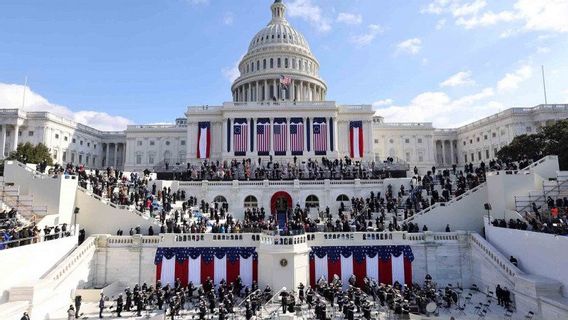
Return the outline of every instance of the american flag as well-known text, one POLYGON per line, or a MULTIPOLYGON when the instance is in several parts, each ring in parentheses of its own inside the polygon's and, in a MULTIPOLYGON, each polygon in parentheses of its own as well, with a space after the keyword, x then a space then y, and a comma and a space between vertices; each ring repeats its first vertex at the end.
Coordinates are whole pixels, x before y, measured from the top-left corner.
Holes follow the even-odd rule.
POLYGON ((326 155, 327 147, 327 126, 325 118, 314 118, 313 127, 313 139, 314 151, 316 155, 326 155))
POLYGON ((287 125, 286 120, 282 118, 280 119, 276 118, 278 119, 274 119, 273 130, 273 146, 275 155, 286 155, 287 147, 287 125))
POLYGON ((248 144, 248 125, 246 119, 235 119, 235 122, 234 126, 233 131, 234 151, 236 156, 241 156, 246 155, 248 144))
POLYGON ((304 126, 302 118, 292 118, 290 121, 290 148, 293 155, 302 155, 304 147, 304 126))
POLYGON ((268 155, 270 150, 270 123, 269 119, 265 119, 259 118, 257 121, 257 147, 259 155, 268 155))
POLYGON ((281 75, 280 82, 280 84, 284 87, 288 87, 291 83, 291 77, 283 75, 281 75))

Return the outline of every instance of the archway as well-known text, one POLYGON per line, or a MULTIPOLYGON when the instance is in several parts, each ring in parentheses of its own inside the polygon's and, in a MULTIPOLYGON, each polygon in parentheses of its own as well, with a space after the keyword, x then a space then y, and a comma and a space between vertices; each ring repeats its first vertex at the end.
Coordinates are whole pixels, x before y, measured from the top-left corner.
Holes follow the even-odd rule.
POLYGON ((288 193, 283 191, 279 191, 274 194, 271 199, 271 212, 275 217, 278 222, 280 229, 283 229, 286 223, 287 219, 287 214, 288 210, 292 208, 292 198, 288 193))

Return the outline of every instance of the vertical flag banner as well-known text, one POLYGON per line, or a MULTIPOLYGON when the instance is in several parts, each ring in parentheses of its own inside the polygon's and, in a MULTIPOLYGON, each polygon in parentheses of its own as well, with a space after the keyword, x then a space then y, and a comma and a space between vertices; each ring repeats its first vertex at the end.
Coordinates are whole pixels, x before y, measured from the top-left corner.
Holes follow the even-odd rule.
POLYGON ((258 156, 264 156, 269 155, 270 149, 270 143, 271 139, 270 130, 270 120, 267 118, 258 118, 256 126, 257 144, 258 156))
POLYGON ((350 124, 349 135, 350 133, 350 157, 355 159, 362 158, 364 151, 363 128, 362 121, 351 121, 350 124))
POLYGON ((290 118, 290 147, 292 155, 302 155, 304 148, 304 124, 302 118, 290 118))
POLYGON ((330 146, 330 151, 334 152, 334 122, 332 117, 330 117, 329 120, 329 128, 330 146))
POLYGON ((286 155, 287 149, 287 122, 285 118, 275 118, 273 126, 273 145, 274 155, 279 156, 286 155))
POLYGON ((325 118, 313 118, 313 139, 314 151, 315 155, 326 155, 327 149, 327 124, 325 118))
POLYGON ((197 146, 197 159, 210 159, 211 133, 210 134, 211 127, 210 122, 198 122, 197 146))
POLYGON ((245 286, 251 286, 254 281, 258 281, 258 256, 254 247, 200 247, 196 248, 157 248, 154 262, 156 266, 156 280, 160 280, 163 285, 168 284, 173 285, 176 279, 179 279, 182 285, 187 285, 191 281, 194 285, 198 286, 208 279, 213 280, 215 284, 219 284, 223 280, 229 283, 234 282, 239 275, 245 286))
POLYGON ((234 118, 233 133, 234 155, 237 156, 245 156, 247 151, 248 143, 248 126, 247 119, 243 118, 234 118))
POLYGON ((349 278, 353 275, 356 277, 356 284, 362 287, 365 276, 378 283, 391 284, 397 282, 401 285, 412 285, 412 263, 414 257, 410 246, 400 245, 391 245, 387 246, 351 246, 347 247, 339 246, 311 247, 309 267, 310 273, 310 285, 314 287, 319 279, 323 278, 329 281, 333 280, 335 276, 340 277, 344 287, 348 285, 349 278))

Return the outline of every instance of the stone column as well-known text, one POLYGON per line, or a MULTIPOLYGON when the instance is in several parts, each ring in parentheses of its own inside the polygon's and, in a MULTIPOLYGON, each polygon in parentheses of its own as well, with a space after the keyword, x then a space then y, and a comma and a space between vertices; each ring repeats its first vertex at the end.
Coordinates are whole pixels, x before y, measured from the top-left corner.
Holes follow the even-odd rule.
POLYGON ((261 101, 260 81, 256 81, 258 82, 255 82, 256 86, 256 97, 255 101, 259 102, 260 101, 261 101))
POLYGON ((105 167, 109 167, 109 161, 110 151, 109 153, 110 144, 108 143, 106 143, 106 152, 105 163, 105 167))
POLYGON ((274 147, 273 140, 274 142, 273 134, 274 130, 273 129, 274 122, 274 118, 271 118, 269 119, 270 123, 270 144, 269 142, 270 148, 270 155, 274 155, 274 147))
POLYGON ((450 165, 454 164, 455 160, 454 151, 454 147, 453 140, 448 141, 450 142, 450 163, 449 163, 450 165))
POLYGON ((116 169, 118 166, 118 143, 115 143, 114 146, 115 146, 114 151, 114 168, 116 169))
POLYGON ((442 165, 445 165, 446 163, 446 155, 445 144, 445 140, 441 140, 442 146, 442 165))
POLYGON ((19 126, 17 123, 15 126, 14 124, 14 129, 13 142, 12 151, 16 151, 17 150, 19 135, 19 126))
POLYGON ((263 86, 264 95, 263 100, 265 101, 269 100, 268 95, 269 94, 268 87, 268 81, 266 80, 264 80, 264 88, 263 86))
POLYGON ((295 80, 292 80, 290 86, 290 100, 294 101, 295 99, 295 80))
POLYGON ((2 123, 2 127, 0 139, 0 158, 3 159, 5 158, 5 154, 6 136, 6 125, 2 123))
POLYGON ((272 84, 273 90, 272 96, 270 97, 271 101, 273 98, 277 98, 275 99, 278 100, 278 94, 276 84, 276 80, 272 80, 272 84))

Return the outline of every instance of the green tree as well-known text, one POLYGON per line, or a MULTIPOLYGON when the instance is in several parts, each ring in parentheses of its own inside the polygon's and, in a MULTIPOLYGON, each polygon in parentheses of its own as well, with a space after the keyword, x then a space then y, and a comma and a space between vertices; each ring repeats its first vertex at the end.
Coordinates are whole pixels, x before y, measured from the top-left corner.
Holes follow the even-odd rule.
POLYGON ((53 159, 48 148, 42 143, 35 145, 35 146, 28 142, 24 144, 18 144, 16 151, 11 152, 7 159, 10 160, 15 160, 26 163, 31 163, 38 164, 44 161, 49 165, 53 165, 53 159))
POLYGON ((528 159, 537 160, 547 155, 557 155, 559 159, 559 165, 562 170, 568 170, 568 120, 560 120, 553 124, 543 127, 540 133, 528 135, 526 134, 515 137, 511 143, 498 151, 497 156, 501 161, 517 161, 528 158, 528 159))

